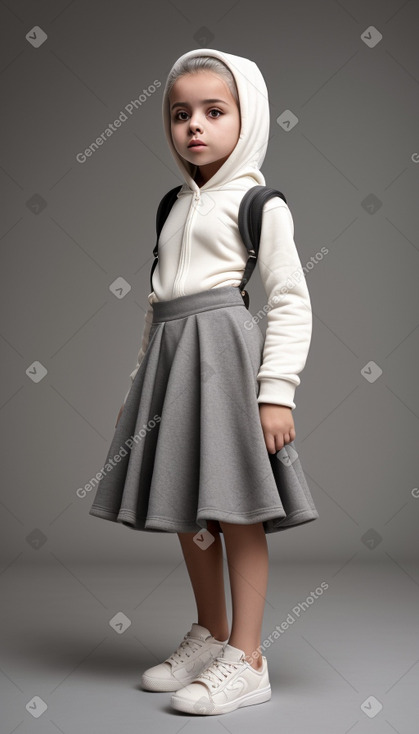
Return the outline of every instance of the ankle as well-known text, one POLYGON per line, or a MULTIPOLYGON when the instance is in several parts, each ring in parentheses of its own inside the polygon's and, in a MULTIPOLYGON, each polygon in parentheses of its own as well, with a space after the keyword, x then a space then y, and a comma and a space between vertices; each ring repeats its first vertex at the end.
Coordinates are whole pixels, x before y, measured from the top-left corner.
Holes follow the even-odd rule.
POLYGON ((219 641, 223 641, 229 638, 229 632, 228 628, 217 628, 211 625, 211 626, 199 621, 198 623, 202 626, 207 628, 215 639, 219 641))
POLYGON ((259 671, 262 669, 263 663, 262 655, 260 651, 257 651, 257 647, 253 648, 249 648, 248 646, 237 645, 233 638, 233 641, 229 640, 229 642, 232 646, 242 650, 245 652, 245 661, 255 669, 259 671))
POLYGON ((216 632, 215 633, 210 630, 213 637, 218 641, 224 641, 229 639, 229 634, 228 630, 222 630, 220 634, 216 632))
POLYGON ((251 656, 247 655, 245 656, 246 662, 247 662, 256 670, 260 671, 262 668, 263 663, 262 656, 257 657, 259 658, 254 658, 251 656))

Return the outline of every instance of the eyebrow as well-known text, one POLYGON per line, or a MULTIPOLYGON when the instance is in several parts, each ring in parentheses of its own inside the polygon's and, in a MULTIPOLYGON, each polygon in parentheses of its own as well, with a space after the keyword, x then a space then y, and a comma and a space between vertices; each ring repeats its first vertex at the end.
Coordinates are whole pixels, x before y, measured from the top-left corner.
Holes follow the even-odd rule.
MULTIPOLYGON (((206 99, 201 101, 203 102, 201 103, 222 103, 228 106, 229 106, 229 103, 221 99, 206 99)), ((172 110, 176 107, 186 106, 190 106, 189 103, 185 102, 177 102, 172 105, 171 110, 172 110)))

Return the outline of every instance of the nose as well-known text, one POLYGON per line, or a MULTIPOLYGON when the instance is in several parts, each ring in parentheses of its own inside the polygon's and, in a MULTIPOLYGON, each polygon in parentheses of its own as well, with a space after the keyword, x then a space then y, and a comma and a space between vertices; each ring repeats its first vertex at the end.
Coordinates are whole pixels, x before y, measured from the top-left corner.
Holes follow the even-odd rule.
POLYGON ((190 118, 190 128, 192 132, 198 131, 202 133, 203 128, 198 116, 195 112, 195 115, 190 118))

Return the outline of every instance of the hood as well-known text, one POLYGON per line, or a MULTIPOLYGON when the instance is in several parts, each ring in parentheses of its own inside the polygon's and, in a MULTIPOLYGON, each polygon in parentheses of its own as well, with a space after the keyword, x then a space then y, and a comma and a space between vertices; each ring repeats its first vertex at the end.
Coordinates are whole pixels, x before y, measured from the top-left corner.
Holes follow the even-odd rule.
MULTIPOLYGON (((200 189, 201 191, 207 188, 222 187, 237 178, 245 176, 255 179, 254 185, 266 183, 264 177, 259 170, 264 160, 268 143, 270 119, 268 93, 264 79, 257 65, 249 59, 209 48, 201 48, 184 53, 178 60, 198 56, 212 56, 224 62, 233 74, 237 87, 240 102, 241 128, 239 138, 235 147, 228 158, 218 170, 200 189)), ((173 144, 171 134, 169 101, 166 82, 163 94, 162 109, 164 129, 170 150, 186 184, 191 190, 199 190, 198 184, 193 179, 198 167, 182 158, 177 152, 173 144)))

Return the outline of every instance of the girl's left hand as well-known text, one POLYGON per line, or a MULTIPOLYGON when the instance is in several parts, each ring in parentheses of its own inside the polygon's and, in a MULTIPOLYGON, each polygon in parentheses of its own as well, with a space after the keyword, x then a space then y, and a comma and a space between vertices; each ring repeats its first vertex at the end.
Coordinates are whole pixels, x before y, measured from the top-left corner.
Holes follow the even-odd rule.
POLYGON ((289 443, 295 439, 296 435, 292 413, 292 409, 288 406, 266 403, 260 403, 259 408, 260 418, 266 445, 268 452, 273 454, 282 449, 285 444, 289 443))

